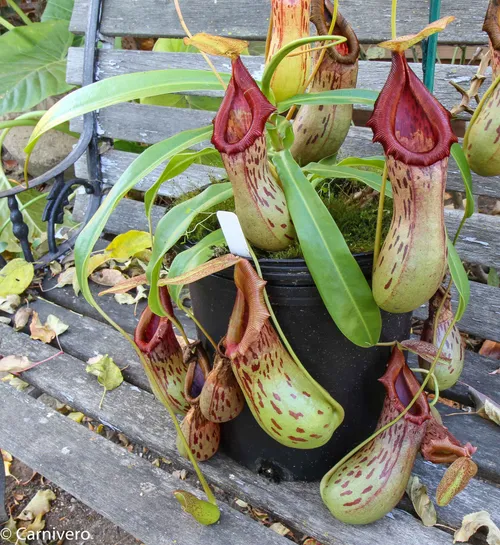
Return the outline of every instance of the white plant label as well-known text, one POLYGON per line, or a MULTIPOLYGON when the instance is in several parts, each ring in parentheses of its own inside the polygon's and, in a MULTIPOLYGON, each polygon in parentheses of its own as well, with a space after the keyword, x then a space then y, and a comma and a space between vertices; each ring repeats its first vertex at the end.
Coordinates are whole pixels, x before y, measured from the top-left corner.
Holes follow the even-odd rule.
POLYGON ((251 256, 246 239, 245 239, 239 219, 235 213, 226 211, 217 211, 217 217, 225 238, 230 251, 232 254, 249 259, 251 258, 251 256))

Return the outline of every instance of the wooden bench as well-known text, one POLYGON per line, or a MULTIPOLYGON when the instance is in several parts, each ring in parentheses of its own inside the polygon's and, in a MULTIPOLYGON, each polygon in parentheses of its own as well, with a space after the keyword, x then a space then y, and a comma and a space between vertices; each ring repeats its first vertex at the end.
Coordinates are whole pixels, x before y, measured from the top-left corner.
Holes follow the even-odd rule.
MULTIPOLYGON (((0 446, 145 543, 157 545, 224 545, 245 543, 286 545, 289 541, 244 514, 233 501, 236 497, 269 514, 269 521, 280 521, 299 538, 309 535, 325 545, 392 545, 451 544, 452 538, 442 527, 426 528, 415 515, 407 497, 389 516, 369 526, 347 526, 332 518, 320 499, 318 483, 271 482, 219 454, 201 467, 216 490, 222 512, 220 524, 204 528, 181 511, 171 492, 181 485, 171 469, 187 468, 190 477, 181 486, 194 492, 197 486, 188 462, 177 453, 174 430, 165 409, 154 398, 142 369, 130 345, 81 298, 74 295, 71 286, 44 292, 32 305, 43 321, 48 314, 54 314, 71 327, 60 339, 64 354, 21 375, 39 392, 44 392, 118 431, 153 454, 143 457, 131 453, 45 406, 32 396, 0 383, 0 446), (85 361, 97 354, 109 353, 124 370, 125 383, 107 395, 101 410, 98 405, 103 391, 93 376, 85 372, 85 361), (169 460, 158 469, 148 461, 151 457, 169 460)), ((478 476, 447 508, 438 508, 439 523, 457 529, 464 515, 484 509, 490 510, 497 523, 500 492, 499 430, 492 422, 471 415, 444 418, 445 423, 460 441, 471 440, 477 447, 478 476)), ((97 115, 100 137, 152 144, 181 130, 209 124, 214 113, 128 103, 103 109, 97 115)), ((209 5, 199 0, 182 1, 184 16, 192 32, 201 31, 263 41, 267 27, 268 0, 219 0, 209 5)), ((174 37, 183 36, 172 3, 165 0, 104 0, 101 31, 106 38, 129 35, 144 37, 174 37)), ((205 68, 201 55, 98 49, 97 80, 135 71, 174 67, 205 68)), ((465 261, 500 268, 500 218, 478 213, 467 221, 456 248, 465 261)), ((460 324, 462 332, 500 342, 500 289, 472 282, 470 305, 460 324)), ((441 44, 486 44, 481 27, 488 0, 480 0, 472 9, 466 0, 442 0, 442 13, 456 15, 457 21, 438 37, 441 44)), ((378 0, 345 2, 342 11, 354 27, 362 43, 375 43, 388 37, 390 2, 378 0)), ((466 383, 500 401, 500 375, 490 375, 500 364, 467 349, 463 382, 447 392, 447 397, 470 406, 466 383)), ((25 355, 34 362, 54 355, 59 349, 33 340, 27 335, 0 323, 0 353, 25 355)), ((448 109, 460 99, 448 81, 454 79, 467 88, 476 67, 437 65, 435 93, 448 109)), ((125 199, 106 225, 106 237, 147 226, 141 202, 125 199)), ((160 195, 168 198, 209 183, 210 176, 224 177, 222 170, 193 165, 186 173, 161 188, 160 195)), ((401 34, 418 30, 427 23, 428 1, 400 2, 398 28, 401 34)), ((110 147, 99 157, 104 182, 111 186, 136 156, 110 147)), ((380 146, 371 143, 371 130, 353 126, 341 152, 346 155, 368 156, 380 153, 380 146)), ((358 86, 380 90, 390 69, 388 63, 361 61, 358 86)), ((99 299, 105 310, 123 328, 132 333, 143 303, 135 316, 130 306, 121 306, 112 297, 99 299)), ((418 460, 414 470, 433 495, 445 468, 418 460)), ((500 179, 474 176, 474 196, 500 197, 500 179)), ((83 50, 72 48, 69 55, 67 80, 77 85, 82 83, 83 50)), ((88 0, 76 0, 70 30, 83 35, 86 30, 88 0)), ((458 210, 445 210, 449 234, 453 236, 463 213, 458 210)), ((463 191, 463 185, 457 168, 451 164, 447 189, 463 191)), ((250 56, 244 61, 255 76, 262 72, 263 58, 250 56)), ((161 167, 141 181, 136 189, 143 193, 160 175, 161 167)), ((79 197, 73 214, 81 219, 86 201, 79 197)), ((83 160, 77 164, 77 175, 84 178, 89 175, 83 160)), ((154 224, 163 216, 165 209, 155 205, 153 213, 154 224)), ((229 61, 214 58, 215 66, 228 72, 229 61)), ((356 114, 358 120, 366 119, 366 108, 359 107, 356 114)), ((77 132, 82 129, 82 122, 76 119, 70 127, 77 132)), ((438 403, 442 416, 455 411, 438 403)), ((425 307, 415 311, 416 318, 426 318, 425 307)), ((44 290, 54 286, 55 280, 45 280, 44 290)), ((188 324, 188 333, 195 336, 194 328, 188 324)), ((419 64, 412 67, 421 75, 419 64)))

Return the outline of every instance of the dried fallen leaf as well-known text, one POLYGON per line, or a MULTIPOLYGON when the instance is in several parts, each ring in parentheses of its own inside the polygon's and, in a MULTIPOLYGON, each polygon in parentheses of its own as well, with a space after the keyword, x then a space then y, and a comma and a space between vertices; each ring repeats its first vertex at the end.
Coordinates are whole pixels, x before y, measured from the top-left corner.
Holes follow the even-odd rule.
POLYGON ((498 425, 500 425, 500 406, 487 399, 485 402, 484 406, 484 410, 489 419, 496 423, 498 425))
POLYGON ((18 295, 24 292, 29 286, 34 276, 34 268, 32 263, 28 263, 23 259, 17 258, 8 262, 0 271, 0 297, 5 297, 9 295, 16 294, 18 295))
POLYGON ((17 545, 22 545, 22 542, 17 539, 17 526, 15 521, 11 516, 3 528, 5 533, 4 535, 2 532, 2 537, 9 543, 17 545), (5 532, 5 529, 9 530, 9 533, 5 532))
POLYGON ((62 265, 57 261, 52 261, 49 265, 49 266, 52 276, 56 276, 62 272, 62 265))
POLYGON ((8 374, 0 380, 3 382, 9 383, 9 385, 13 387, 18 391, 22 391, 28 387, 29 385, 28 383, 11 374, 8 374))
POLYGON ((248 48, 248 42, 236 39, 212 35, 205 33, 198 33, 189 38, 185 37, 183 40, 186 45, 190 45, 195 47, 199 50, 210 55, 224 56, 234 59, 238 57, 244 50, 248 48))
POLYGON ((32 365, 27 357, 25 356, 10 355, 0 359, 0 372, 15 373, 20 373, 32 365))
POLYGON ((125 293, 143 284, 147 284, 147 279, 145 274, 127 279, 123 281, 111 288, 103 291, 99 292, 99 296, 100 296, 112 293, 125 293))
POLYGON ((58 276, 57 288, 61 288, 67 285, 72 285, 75 295, 78 296, 80 289, 76 273, 76 267, 69 267, 58 276))
POLYGON ((425 38, 438 32, 444 30, 449 23, 455 20, 455 16, 447 16, 433 22, 426 26, 426 27, 416 34, 401 36, 378 44, 378 46, 395 51, 400 52, 404 51, 408 49, 425 38))
POLYGON ((78 423, 81 423, 82 421, 85 416, 83 413, 79 412, 72 412, 67 415, 68 417, 69 418, 78 423))
POLYGON ((111 257, 107 254, 93 254, 89 259, 88 265, 87 267, 88 275, 92 274, 96 269, 111 259, 111 257))
POLYGON ((131 230, 117 236, 107 247, 106 251, 111 259, 127 259, 151 247, 152 241, 150 234, 147 232, 135 230, 131 230))
POLYGON ((500 343, 490 340, 485 340, 482 345, 479 351, 479 354, 493 359, 500 360, 500 343))
POLYGON ((5 297, 0 297, 0 310, 1 310, 10 314, 14 314, 21 303, 21 298, 17 294, 12 294, 5 297))
POLYGON ((31 338, 36 340, 40 340, 45 343, 49 343, 55 338, 56 334, 54 330, 46 324, 44 326, 41 322, 38 313, 35 311, 33 311, 33 317, 30 326, 30 334, 31 338))
POLYGON ((455 496, 465 489, 470 480, 476 475, 478 468, 474 461, 468 457, 462 457, 457 459, 448 467, 439 484, 436 491, 436 501, 439 506, 447 506, 455 496))
POLYGON ((105 269, 94 272, 90 276, 91 280, 100 285, 107 286, 114 286, 125 279, 124 275, 118 270, 114 269, 105 269))
POLYGON ((410 498, 417 514, 421 519, 424 525, 429 527, 434 526, 437 522, 437 514, 434 505, 428 495, 426 486, 421 482, 417 476, 411 475, 406 488, 406 492, 410 498))
POLYGON ((474 388, 468 385, 468 392, 474 403, 476 411, 479 415, 494 422, 498 425, 500 425, 500 405, 484 394, 483 394, 474 388))
POLYGON ((276 522, 272 524, 271 523, 270 529, 276 533, 282 536, 288 535, 287 534, 291 531, 281 523, 280 522, 276 522))
POLYGON ((0 323, 3 323, 9 325, 11 321, 11 318, 6 317, 2 316, 0 316, 0 323))
POLYGON ((118 293, 114 295, 114 299, 120 304, 129 304, 129 305, 138 303, 138 301, 144 298, 147 298, 146 288, 142 284, 137 287, 137 292, 135 297, 128 293, 118 293))
POLYGON ((33 309, 29 307, 22 307, 17 310, 14 316, 14 328, 17 330, 24 328, 28 322, 31 315, 32 315, 33 309))
POLYGON ((240 499, 236 499, 235 502, 239 507, 244 509, 248 508, 248 503, 240 499))
POLYGON ((104 390, 99 407, 101 408, 106 392, 114 389, 121 385, 123 381, 123 376, 120 369, 110 357, 107 355, 99 355, 88 360, 86 369, 87 373, 93 374, 97 377, 98 381, 104 388, 104 390))
POLYGON ((492 520, 488 512, 484 511, 479 511, 465 516, 462 521, 461 528, 455 532, 453 542, 467 542, 472 535, 476 533, 479 528, 484 527, 488 528, 488 534, 486 540, 489 545, 500 545, 500 530, 492 520))
POLYGON ((57 316, 51 314, 47 316, 46 324, 45 325, 54 331, 57 336, 61 335, 63 333, 68 330, 69 326, 61 321, 57 316))
POLYGON ((56 496, 52 490, 47 489, 45 490, 39 490, 17 518, 21 520, 28 521, 34 520, 39 515, 44 515, 50 511, 50 502, 56 499, 56 496))
POLYGON ((487 374, 492 375, 500 374, 500 368, 490 373, 487 374))
POLYGON ((72 284, 73 280, 73 278, 76 272, 76 268, 74 267, 69 267, 64 271, 59 274, 58 278, 57 287, 59 288, 72 284))

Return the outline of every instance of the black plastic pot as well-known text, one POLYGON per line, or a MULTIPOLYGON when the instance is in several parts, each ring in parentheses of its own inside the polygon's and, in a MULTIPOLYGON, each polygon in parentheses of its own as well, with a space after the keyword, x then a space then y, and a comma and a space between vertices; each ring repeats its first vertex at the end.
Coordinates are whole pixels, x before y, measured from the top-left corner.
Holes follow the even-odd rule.
MULTIPOLYGON (((300 259, 288 260, 261 260, 262 274, 267 281, 267 291, 280 325, 295 351, 312 376, 345 408, 345 420, 324 447, 308 450, 294 449, 280 445, 263 431, 254 419, 248 407, 233 421, 222 426, 221 450, 252 470, 278 480, 318 480, 342 457, 374 430, 383 403, 384 389, 377 379, 383 375, 390 352, 388 347, 361 348, 349 342, 338 329, 325 308, 304 261, 300 259)), ((226 334, 229 318, 233 308, 236 290, 233 280, 233 268, 191 284, 190 290, 194 314, 214 339, 219 340, 226 334)), ((382 312, 383 326, 381 341, 403 340, 409 337, 411 313, 396 315, 382 312)), ((372 254, 359 254, 356 258, 367 279, 371 276, 372 254)), ((200 333, 207 351, 211 348, 200 333)))

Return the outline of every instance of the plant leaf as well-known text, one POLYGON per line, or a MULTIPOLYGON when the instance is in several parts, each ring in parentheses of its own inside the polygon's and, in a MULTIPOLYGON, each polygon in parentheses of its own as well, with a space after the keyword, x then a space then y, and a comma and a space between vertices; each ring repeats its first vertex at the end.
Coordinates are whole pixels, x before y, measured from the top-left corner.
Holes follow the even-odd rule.
POLYGON ((229 253, 211 260, 203 263, 187 271, 185 271, 178 276, 169 276, 158 281, 158 286, 181 286, 185 284, 189 284, 233 266, 241 260, 241 257, 229 253))
POLYGON ((105 251, 108 252, 108 258, 125 260, 146 249, 150 248, 152 243, 150 235, 148 232, 135 230, 130 230, 115 237, 111 243, 106 247, 105 251))
POLYGON ((88 360, 88 364, 86 368, 87 372, 96 376, 99 382, 107 391, 111 391, 121 385, 123 381, 122 373, 119 367, 115 363, 112 358, 107 355, 99 355, 88 360))
POLYGON ((17 330, 23 329, 26 326, 33 311, 31 307, 23 307, 18 309, 14 316, 14 328, 17 330))
MULTIPOLYGON (((430 343, 416 339, 408 339, 398 343, 402 348, 407 350, 419 356, 429 363, 433 363, 438 351, 437 347, 431 343, 430 343)), ((442 355, 439 359, 439 362, 445 365, 451 363, 451 359, 442 355)))
POLYGON ((448 238, 447 242, 448 250, 448 264, 451 276, 459 294, 459 304, 455 315, 457 322, 461 319, 468 305, 470 297, 470 285, 466 272, 455 248, 451 241, 448 238))
POLYGON ((85 297, 90 304, 96 306, 89 288, 87 274, 87 263, 94 246, 114 209, 129 190, 145 176, 163 162, 181 151, 209 138, 212 132, 212 127, 210 126, 179 133, 146 149, 142 154, 138 156, 122 175, 85 228, 81 232, 75 244, 75 262, 77 269, 77 276, 79 284, 85 297))
POLYGON ((447 16, 434 21, 429 24, 416 34, 401 36, 378 44, 379 47, 399 52, 402 52, 411 47, 425 38, 443 30, 444 30, 449 23, 455 20, 455 16, 447 16))
POLYGON ((275 154, 273 159, 284 187, 286 199, 304 255, 305 260, 325 305, 337 326, 350 341, 362 347, 372 346, 378 342, 381 330, 381 315, 366 279, 351 253, 337 225, 322 201, 287 149, 275 154))
POLYGON ((12 294, 5 297, 6 298, 0 297, 0 310, 9 314, 14 314, 21 303, 21 298, 17 294, 12 294))
MULTIPOLYGON (((304 167, 303 171, 308 173, 317 175, 323 178, 341 178, 352 179, 360 181, 380 192, 382 184, 382 175, 373 172, 360 170, 349 166, 328 165, 324 165, 320 163, 310 163, 304 167)), ((385 195, 390 198, 393 197, 390 183, 386 184, 385 195)), ((312 182, 314 186, 318 184, 319 179, 312 182)))
POLYGON ((460 542, 467 542, 473 534, 475 534, 479 528, 484 527, 488 528, 488 534, 486 540, 489 545, 500 545, 500 530, 492 520, 488 512, 484 511, 480 511, 467 515, 463 518, 461 528, 454 533, 453 543, 460 542))
POLYGON ((136 288, 141 285, 149 283, 145 274, 141 274, 143 275, 138 275, 129 279, 124 280, 106 290, 99 292, 99 296, 110 294, 122 294, 126 293, 132 289, 136 288))
MULTIPOLYGON (((172 262, 169 271, 168 277, 175 277, 181 274, 189 271, 212 258, 214 254, 213 248, 227 245, 221 228, 208 235, 191 248, 179 253, 172 262)), ((179 306, 182 302, 180 298, 183 285, 176 285, 168 287, 172 300, 179 306)))
POLYGON ((42 22, 53 20, 64 20, 69 22, 71 18, 72 13, 74 4, 74 0, 48 0, 45 9, 41 18, 42 22))
POLYGON ((49 21, 25 26, 20 26, 0 36, 0 94, 2 98, 0 102, 0 115, 12 112, 23 112, 33 107, 49 96, 58 95, 66 92, 74 87, 66 83, 66 59, 68 50, 73 40, 73 35, 68 29, 68 23, 64 21, 49 21))
MULTIPOLYGON (((42 134, 63 122, 92 111, 115 104, 128 101, 166 93, 199 90, 221 90, 221 84, 212 72, 198 70, 178 69, 169 69, 125 74, 105 79, 74 91, 55 104, 41 119, 32 134, 29 142, 25 150, 29 154, 42 134)), ((221 75, 228 82, 229 75, 221 75)))
POLYGON ((321 105, 362 104, 373 105, 378 97, 378 91, 362 89, 341 89, 314 93, 301 94, 293 96, 288 99, 277 104, 278 113, 282 113, 294 105, 321 105))
POLYGON ((167 181, 177 176, 189 168, 194 163, 199 163, 203 158, 210 157, 217 157, 220 161, 220 153, 214 148, 206 148, 198 151, 186 150, 177 154, 170 159, 164 170, 158 179, 146 192, 144 196, 144 203, 148 220, 150 219, 151 211, 156 196, 162 184, 167 181))
POLYGON ((8 295, 18 295, 24 292, 29 286, 34 276, 34 268, 32 263, 28 263, 23 259, 17 258, 8 262, 0 271, 0 297, 5 297, 8 295))
POLYGON ((55 494, 50 488, 45 490, 39 490, 17 518, 26 521, 32 520, 41 515, 42 516, 50 511, 50 503, 57 498, 55 494))
POLYGON ((431 527, 437 523, 437 514, 434 505, 428 495, 426 486, 421 482, 417 476, 412 474, 409 480, 406 488, 406 492, 410 498, 415 509, 415 510, 425 526, 431 527))
POLYGON ((233 194, 230 182, 212 184, 202 192, 194 197, 177 205, 168 211, 159 222, 155 232, 153 250, 146 274, 150 284, 149 305, 152 311, 159 316, 165 315, 159 297, 158 283, 163 257, 173 246, 186 231, 195 217, 200 213, 230 198, 233 194))
POLYGON ((66 324, 56 316, 51 314, 47 316, 46 326, 53 330, 58 337, 60 335, 69 329, 69 325, 66 324))
POLYGON ((371 157, 360 158, 358 157, 349 157, 342 160, 337 163, 337 166, 366 167, 374 168, 382 171, 384 169, 385 161, 385 156, 373 156, 371 157))
POLYGON ((498 287, 500 286, 500 281, 499 276, 495 268, 491 267, 489 268, 488 275, 487 284, 491 286, 498 287))
POLYGON ((50 343, 56 336, 55 331, 49 326, 47 324, 43 325, 40 320, 38 313, 34 310, 32 320, 30 326, 30 335, 32 339, 36 340, 40 340, 45 343, 50 343))
POLYGON ((469 165, 462 148, 459 143, 454 143, 451 147, 451 154, 457 165, 461 173, 465 188, 466 195, 465 218, 469 218, 474 212, 474 198, 472 192, 472 174, 469 165))
POLYGON ((172 493, 181 505, 183 510, 191 515, 200 523, 204 525, 209 525, 214 524, 220 519, 220 511, 217 505, 198 498, 189 492, 181 490, 177 490, 172 493))
POLYGON ((32 365, 27 357, 25 356, 10 355, 0 359, 0 372, 4 372, 17 374, 22 372, 32 365))

